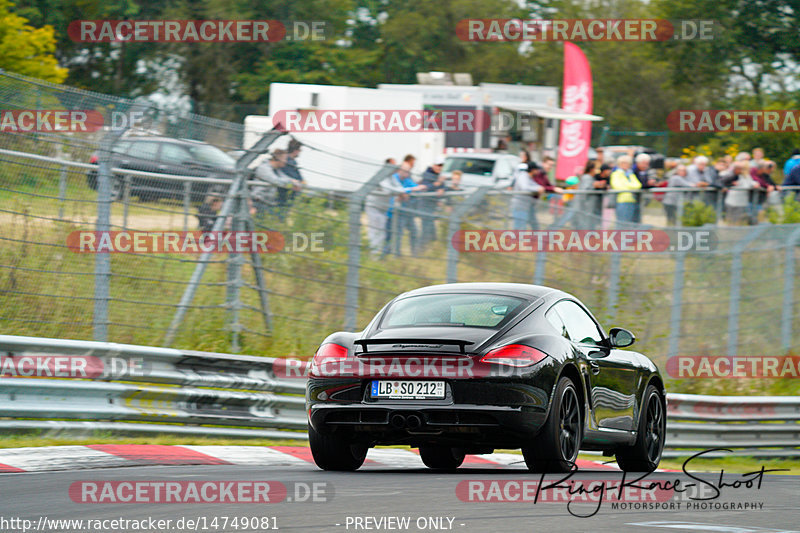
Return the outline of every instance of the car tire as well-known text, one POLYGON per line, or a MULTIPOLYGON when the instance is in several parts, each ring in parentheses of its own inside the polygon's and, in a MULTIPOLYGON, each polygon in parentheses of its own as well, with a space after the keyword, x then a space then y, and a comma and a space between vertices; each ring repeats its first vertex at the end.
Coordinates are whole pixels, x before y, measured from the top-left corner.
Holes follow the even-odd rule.
POLYGON ((579 397, 576 386, 569 377, 561 377, 556 388, 548 417, 539 433, 531 445, 521 449, 527 466, 530 471, 540 473, 559 473, 568 472, 573 469, 582 440, 583 430, 579 397))
POLYGON ((364 463, 368 449, 366 445, 357 443, 349 439, 349 435, 329 434, 320 433, 309 425, 308 430, 310 447, 315 464, 324 471, 355 471, 364 463))
POLYGON ((419 450, 422 461, 428 467, 435 470, 456 470, 463 462, 465 458, 465 454, 461 449, 442 446, 420 446, 419 450))
POLYGON ((633 445, 620 448, 616 451, 616 459, 619 466, 624 472, 651 472, 656 469, 660 461, 664 446, 666 431, 666 415, 664 398, 661 392, 653 385, 649 384, 645 392, 642 414, 640 414, 636 441, 633 445))

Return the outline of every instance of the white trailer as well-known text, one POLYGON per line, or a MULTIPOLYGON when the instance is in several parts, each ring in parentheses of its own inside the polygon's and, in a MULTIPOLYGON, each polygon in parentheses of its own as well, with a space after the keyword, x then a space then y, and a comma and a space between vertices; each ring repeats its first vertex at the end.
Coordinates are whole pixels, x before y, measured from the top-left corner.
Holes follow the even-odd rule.
MULTIPOLYGON (((305 144, 297 161, 305 181, 311 186, 345 191, 354 190, 376 173, 386 159, 391 157, 400 162, 405 155, 411 154, 418 158, 413 172, 420 173, 443 153, 445 134, 438 131, 400 132, 339 132, 291 132, 291 136, 305 144)), ((248 116, 245 120, 244 149, 249 148, 267 131, 273 128, 273 117, 280 112, 292 111, 385 110, 423 110, 423 98, 421 94, 353 87, 303 84, 272 83, 270 87, 269 116, 248 116)), ((288 134, 274 144, 272 148, 285 148, 289 140, 288 134)))

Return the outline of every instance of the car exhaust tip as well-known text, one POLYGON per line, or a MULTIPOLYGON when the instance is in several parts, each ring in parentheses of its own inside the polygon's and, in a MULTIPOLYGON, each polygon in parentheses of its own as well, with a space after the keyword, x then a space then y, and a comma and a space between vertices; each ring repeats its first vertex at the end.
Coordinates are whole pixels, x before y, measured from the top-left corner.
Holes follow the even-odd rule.
POLYGON ((413 430, 421 427, 423 423, 421 418, 417 415, 411 414, 413 415, 409 415, 406 421, 408 428, 413 430))
POLYGON ((398 429, 404 428, 406 425, 406 419, 403 415, 397 414, 393 414, 390 419, 390 425, 398 429))

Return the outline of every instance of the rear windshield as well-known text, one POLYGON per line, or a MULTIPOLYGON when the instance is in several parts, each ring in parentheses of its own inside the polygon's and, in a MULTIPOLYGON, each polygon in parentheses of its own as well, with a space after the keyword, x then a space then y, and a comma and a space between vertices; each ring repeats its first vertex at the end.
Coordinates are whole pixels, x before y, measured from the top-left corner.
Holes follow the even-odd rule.
POLYGON ((520 298, 500 295, 480 294, 433 294, 408 297, 400 300, 390 306, 383 318, 380 327, 384 329, 423 326, 454 326, 500 328, 523 308, 526 301, 520 298))
POLYGON ((464 173, 488 176, 492 176, 495 162, 494 160, 475 158, 459 158, 447 158, 443 167, 443 171, 448 173, 458 169, 464 173))

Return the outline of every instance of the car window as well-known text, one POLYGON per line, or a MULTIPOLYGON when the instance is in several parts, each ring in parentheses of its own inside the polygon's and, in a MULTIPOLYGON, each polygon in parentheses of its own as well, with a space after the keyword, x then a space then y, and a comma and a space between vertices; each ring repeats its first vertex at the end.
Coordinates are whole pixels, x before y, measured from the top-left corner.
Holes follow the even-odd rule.
POLYGON ((568 300, 564 300, 557 303, 554 307, 563 321, 570 339, 579 343, 599 345, 602 341, 603 337, 597 325, 590 315, 581 307, 575 302, 568 300))
POLYGON ((161 154, 161 162, 178 165, 183 165, 192 159, 189 153, 183 146, 168 143, 162 145, 161 154))
POLYGON ((158 151, 158 143, 152 142, 133 142, 128 152, 129 156, 142 159, 147 159, 155 162, 158 151))
POLYGON ((112 153, 121 154, 123 154, 127 152, 129 148, 131 143, 129 142, 119 142, 115 144, 114 144, 111 150, 112 153))
POLYGON ((525 307, 525 300, 509 296, 485 294, 434 294, 408 297, 397 301, 390 306, 381 322, 382 329, 421 326, 457 326, 499 328, 525 307))
POLYGON ((492 176, 495 161, 488 159, 460 157, 456 158, 447 158, 443 167, 443 172, 448 173, 458 169, 464 173, 486 176, 492 176))
POLYGON ((552 308, 545 313, 545 317, 548 321, 559 334, 566 338, 570 338, 565 325, 563 321, 555 309, 556 308, 552 308))
POLYGON ((210 165, 214 167, 230 169, 235 169, 236 160, 219 149, 211 145, 199 144, 191 144, 186 147, 190 154, 193 161, 210 165))

